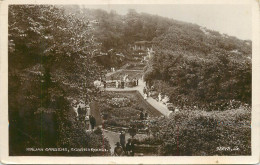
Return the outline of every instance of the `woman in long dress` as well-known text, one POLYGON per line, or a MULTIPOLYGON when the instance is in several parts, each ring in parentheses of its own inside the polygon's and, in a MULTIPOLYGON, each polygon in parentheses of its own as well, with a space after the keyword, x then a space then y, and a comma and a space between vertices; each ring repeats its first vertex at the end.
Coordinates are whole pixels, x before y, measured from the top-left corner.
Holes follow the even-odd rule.
POLYGON ((117 79, 116 82, 116 87, 117 89, 119 84, 117 83, 119 83, 117 79))
POLYGON ((147 94, 145 92, 144 97, 145 101, 147 98, 147 94))
POLYGON ((158 101, 161 102, 162 96, 160 92, 158 96, 158 101))

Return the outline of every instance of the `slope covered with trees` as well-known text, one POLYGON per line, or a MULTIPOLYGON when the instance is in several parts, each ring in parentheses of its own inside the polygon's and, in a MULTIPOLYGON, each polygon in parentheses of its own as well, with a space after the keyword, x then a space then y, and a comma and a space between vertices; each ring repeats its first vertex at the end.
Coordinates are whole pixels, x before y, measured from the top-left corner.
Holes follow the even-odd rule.
POLYGON ((202 106, 206 106, 207 110, 214 110, 214 108, 225 108, 230 100, 240 101, 242 103, 251 104, 251 46, 250 42, 237 39, 234 37, 226 37, 216 32, 208 31, 206 35, 199 26, 186 24, 184 25, 178 25, 176 24, 169 28, 169 30, 164 34, 154 39, 157 44, 155 49, 156 53, 150 61, 148 65, 145 69, 145 79, 160 89, 161 92, 169 96, 172 102, 179 106, 183 106, 183 104, 194 106, 197 105, 202 106), (165 89, 161 87, 165 85, 165 89), (171 87, 171 91, 167 89, 171 87))
MULTIPOLYGON (((197 150, 202 144, 202 149, 207 152, 206 155, 229 154, 225 152, 215 152, 216 147, 228 145, 234 147, 239 146, 240 150, 232 154, 250 154, 250 120, 252 61, 251 63, 252 45, 251 41, 242 40, 201 27, 197 25, 171 19, 130 10, 126 15, 120 15, 113 11, 109 12, 72 6, 28 5, 11 5, 9 11, 9 113, 10 155, 23 155, 26 147, 66 147, 109 148, 107 141, 103 141, 101 132, 86 133, 82 124, 77 120, 76 115, 70 103, 73 98, 83 97, 87 102, 96 99, 97 92, 94 86, 93 82, 101 77, 105 69, 112 67, 119 67, 131 61, 133 52, 130 47, 137 41, 151 41, 155 53, 146 64, 144 70, 144 79, 159 92, 168 96, 173 104, 184 111, 169 118, 158 121, 158 125, 154 125, 155 133, 160 133, 159 142, 161 138, 160 155, 199 155, 204 154, 202 150, 197 150), (223 120, 232 121, 232 125, 215 125, 223 120), (234 127, 242 122, 246 123, 246 126, 234 127), (232 142, 224 142, 229 137, 234 138, 232 142), (194 140, 194 146, 190 146, 190 140, 194 140), (213 139, 215 145, 209 145, 213 139), (176 116, 182 120, 176 121, 176 116), (182 138, 181 144, 177 139, 182 138), (116 56, 121 53, 125 56, 116 56), (203 140, 199 139, 203 135, 203 140)), ((57 152, 56 155, 95 155, 103 155, 109 153, 67 153, 57 152)), ((34 152, 25 152, 31 155, 40 153, 34 152)), ((47 155, 51 153, 46 152, 40 154, 47 155)))
POLYGON ((104 52, 108 52, 108 56, 99 58, 100 61, 108 67, 117 65, 118 66, 125 64, 132 54, 130 47, 137 41, 152 41, 155 54, 149 62, 144 70, 145 74, 145 80, 156 87, 158 91, 170 97, 170 101, 179 106, 188 105, 193 106, 198 105, 213 111, 216 106, 222 105, 223 108, 227 106, 231 99, 242 103, 250 104, 251 96, 251 63, 252 45, 251 41, 245 40, 240 40, 234 37, 201 27, 200 26, 154 15, 143 13, 138 13, 134 10, 129 10, 126 15, 120 15, 113 11, 108 12, 107 11, 73 7, 75 11, 81 11, 80 16, 84 15, 86 19, 98 21, 98 25, 94 26, 95 30, 96 41, 100 44, 99 51, 104 52), (117 57, 112 55, 118 53, 122 53, 127 57, 120 61, 116 61, 117 57))
MULTIPOLYGON (((95 96, 95 92, 93 82, 99 76, 98 73, 99 68, 91 58, 90 53, 96 45, 91 40, 91 35, 88 29, 88 22, 74 16, 72 12, 65 14, 63 7, 44 5, 11 5, 9 11, 9 111, 10 155, 17 155, 24 154, 25 149, 29 147, 41 148, 50 147, 69 147, 84 147, 102 148, 102 146, 108 147, 107 143, 104 144, 101 133, 93 133, 87 134, 82 124, 77 120, 76 115, 70 104, 70 98, 75 98, 84 94, 87 100, 92 100, 95 96)), ((71 155, 92 155, 96 153, 77 152, 75 153, 68 153, 71 155)), ((29 154, 38 154, 48 155, 48 152, 25 152, 29 154)), ((69 152, 53 152, 50 154, 65 155, 69 152)))
POLYGON ((83 9, 91 15, 93 19, 99 20, 99 24, 96 35, 102 46, 103 51, 113 49, 117 52, 123 51, 125 55, 130 58, 131 54, 129 47, 137 41, 152 41, 155 52, 154 56, 149 60, 144 69, 144 79, 159 92, 165 95, 169 96, 171 102, 180 109, 181 112, 174 114, 167 119, 159 119, 157 125, 152 125, 152 130, 154 134, 154 138, 148 140, 159 142, 160 146, 159 155, 250 155, 251 151, 251 129, 250 125, 251 117, 251 103, 252 63, 251 59, 252 53, 252 45, 251 41, 238 39, 194 24, 186 23, 158 16, 142 13, 138 13, 131 9, 126 15, 119 15, 114 12, 109 13, 101 10, 95 10, 83 9))

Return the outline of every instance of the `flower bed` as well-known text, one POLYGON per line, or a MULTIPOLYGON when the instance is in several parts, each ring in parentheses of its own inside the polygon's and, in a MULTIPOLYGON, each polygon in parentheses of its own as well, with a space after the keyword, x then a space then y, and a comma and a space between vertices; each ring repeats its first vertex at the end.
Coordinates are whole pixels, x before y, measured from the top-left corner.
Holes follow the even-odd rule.
POLYGON ((115 97, 111 99, 109 99, 107 100, 108 104, 112 106, 114 108, 126 107, 130 105, 131 103, 130 99, 126 97, 120 98, 121 97, 117 98, 119 97, 115 97))
MULTIPOLYGON (((104 127, 108 126, 119 127, 125 127, 130 128, 131 125, 135 125, 138 129, 142 129, 145 127, 145 123, 140 122, 140 114, 141 110, 147 110, 149 107, 145 104, 139 99, 137 98, 135 93, 127 92, 116 92, 107 91, 103 92, 100 99, 98 100, 99 104, 100 111, 103 117, 104 121, 104 127)), ((149 113, 149 111, 147 111, 148 115, 151 120, 154 116, 155 115, 149 113)))

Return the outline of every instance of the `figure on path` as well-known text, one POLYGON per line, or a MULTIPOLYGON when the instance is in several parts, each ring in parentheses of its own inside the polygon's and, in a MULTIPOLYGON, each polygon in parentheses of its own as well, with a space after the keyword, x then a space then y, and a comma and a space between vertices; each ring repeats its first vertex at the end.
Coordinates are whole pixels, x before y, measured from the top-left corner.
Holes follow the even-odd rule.
POLYGON ((119 83, 117 79, 116 82, 116 88, 118 88, 119 83))
POLYGON ((137 81, 135 77, 133 80, 134 84, 134 86, 137 86, 137 82, 135 81, 137 81))
POLYGON ((135 152, 135 147, 134 142, 131 142, 131 149, 132 151, 130 153, 131 156, 134 156, 135 152))
POLYGON ((148 118, 148 113, 145 111, 144 117, 146 121, 148 118))
POLYGON ((144 120, 144 114, 142 110, 140 113, 140 120, 144 120))
POLYGON ((162 96, 160 92, 158 96, 158 101, 161 102, 162 96))
POLYGON ((104 88, 106 88, 106 81, 104 79, 103 85, 104 83, 104 88))
POLYGON ((86 116, 85 119, 85 124, 87 125, 85 125, 87 130, 89 130, 89 116, 86 116))
POLYGON ((96 120, 94 116, 90 115, 90 119, 91 129, 93 130, 96 124, 96 120))
POLYGON ((128 139, 128 141, 126 145, 126 155, 129 156, 131 155, 132 149, 131 139, 128 139))
POLYGON ((78 112, 78 114, 79 120, 83 121, 85 117, 86 113, 86 112, 83 108, 82 109, 80 105, 77 110, 78 112))
POLYGON ((128 139, 128 141, 126 145, 126 155, 130 156, 134 156, 135 150, 135 146, 132 140, 130 139, 128 139))
POLYGON ((117 156, 122 156, 123 154, 123 148, 121 147, 119 141, 118 143, 117 141, 116 146, 114 149, 114 155, 117 156))
POLYGON ((144 94, 144 98, 146 101, 147 97, 147 93, 144 94))
POLYGON ((80 107, 79 105, 77 110, 79 117, 82 112, 81 109, 82 111, 81 106, 80 107))
POLYGON ((138 86, 138 82, 139 84, 138 80, 139 81, 137 78, 136 82, 136 86, 138 86))
POLYGON ((121 83, 123 90, 124 88, 125 82, 123 80, 121 83))
POLYGON ((143 89, 143 93, 146 94, 146 90, 147 91, 145 86, 143 89))
POLYGON ((134 136, 135 136, 137 132, 136 127, 135 125, 132 125, 130 129, 129 127, 129 130, 128 130, 131 137, 134 138, 134 136))
POLYGON ((120 133, 119 139, 120 137, 120 143, 124 151, 125 151, 125 134, 122 130, 120 133))

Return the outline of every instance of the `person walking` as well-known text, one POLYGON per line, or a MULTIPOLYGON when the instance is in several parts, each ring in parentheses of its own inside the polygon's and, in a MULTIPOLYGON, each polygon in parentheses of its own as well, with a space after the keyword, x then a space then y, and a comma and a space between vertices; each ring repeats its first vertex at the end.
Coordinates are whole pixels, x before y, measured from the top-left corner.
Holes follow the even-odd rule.
POLYGON ((135 146, 132 140, 133 139, 128 139, 128 143, 126 145, 126 155, 130 156, 134 156, 135 152, 135 146))
POLYGON ((82 113, 82 111, 81 106, 78 106, 77 110, 79 117, 82 113))
POLYGON ((129 156, 131 155, 132 150, 131 146, 132 147, 131 143, 131 139, 129 138, 127 143, 126 146, 126 155, 129 156))
POLYGON ((118 88, 121 88, 121 80, 118 80, 118 88))
POLYGON ((120 143, 124 151, 125 151, 125 134, 122 130, 120 133, 119 139, 120 137, 120 143))
POLYGON ((125 82, 123 80, 122 83, 122 88, 124 89, 125 82))
POLYGON ((116 88, 118 88, 119 83, 117 79, 116 82, 116 88))
POLYGON ((145 110, 144 117, 146 121, 148 118, 148 114, 145 110))
POLYGON ((119 141, 118 143, 117 141, 116 146, 114 149, 114 155, 117 156, 122 156, 124 152, 123 153, 123 148, 121 147, 119 141))
POLYGON ((151 93, 149 89, 148 96, 149 98, 151 95, 151 93))
POLYGON ((90 119, 91 129, 93 130, 96 124, 96 120, 94 116, 90 115, 90 119))
POLYGON ((161 102, 162 96, 160 92, 158 96, 158 101, 161 102))
POLYGON ((144 99, 147 100, 147 94, 145 93, 144 95, 144 99))
POLYGON ((146 94, 146 87, 144 87, 143 90, 143 94, 146 94))
POLYGON ((142 110, 140 113, 140 120, 144 120, 144 114, 142 110))
POLYGON ((77 110, 78 113, 78 117, 80 121, 83 121, 85 118, 85 114, 86 114, 83 108, 82 109, 80 105, 77 110))
POLYGON ((133 140, 131 143, 131 150, 130 155, 133 156, 135 155, 135 146, 133 140))
POLYGON ((106 87, 106 83, 105 79, 103 83, 104 85, 104 90, 106 87))

